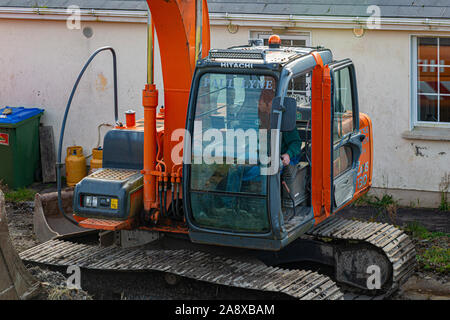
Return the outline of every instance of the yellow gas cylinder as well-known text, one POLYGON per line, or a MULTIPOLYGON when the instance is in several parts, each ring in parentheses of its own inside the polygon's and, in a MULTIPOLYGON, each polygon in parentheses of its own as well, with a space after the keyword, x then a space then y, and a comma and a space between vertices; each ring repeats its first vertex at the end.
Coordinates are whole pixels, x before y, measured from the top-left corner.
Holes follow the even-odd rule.
POLYGON ((95 148, 93 149, 92 150, 92 158, 90 162, 90 169, 89 174, 90 174, 96 171, 101 168, 102 168, 103 150, 104 149, 99 148, 95 148))
POLYGON ((86 160, 85 156, 83 154, 83 148, 80 146, 73 146, 67 148, 67 156, 65 161, 66 165, 66 178, 68 186, 73 187, 87 175, 86 160))

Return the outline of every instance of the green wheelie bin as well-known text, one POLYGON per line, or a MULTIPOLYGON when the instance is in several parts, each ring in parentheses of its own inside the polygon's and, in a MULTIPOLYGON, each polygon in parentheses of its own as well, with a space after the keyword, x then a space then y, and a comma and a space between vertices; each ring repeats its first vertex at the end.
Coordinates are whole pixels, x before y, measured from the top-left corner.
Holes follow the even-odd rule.
POLYGON ((39 175, 40 169, 39 125, 41 117, 44 111, 43 109, 18 107, 5 107, 0 109, 0 181, 12 189, 17 189, 31 185, 39 175))

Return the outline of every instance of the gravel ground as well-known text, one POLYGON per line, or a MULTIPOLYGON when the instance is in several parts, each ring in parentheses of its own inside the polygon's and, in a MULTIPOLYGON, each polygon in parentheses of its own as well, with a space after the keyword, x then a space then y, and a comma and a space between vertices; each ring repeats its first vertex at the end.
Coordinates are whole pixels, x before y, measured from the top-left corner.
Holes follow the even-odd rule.
POLYGON ((35 300, 93 300, 92 296, 83 290, 72 289, 68 289, 66 282, 67 280, 65 276, 61 273, 44 268, 34 266, 27 268, 30 272, 41 284, 41 289, 39 295, 35 297, 35 300))
MULTIPOLYGON (((39 244, 33 232, 33 214, 34 202, 22 202, 20 203, 6 203, 6 208, 10 237, 17 252, 21 252, 39 244)), ((41 289, 39 295, 34 299, 43 300, 91 300, 92 298, 88 293, 82 290, 67 289, 66 278, 62 273, 35 266, 27 266, 30 272, 41 284, 41 289)))
POLYGON ((33 214, 34 202, 26 202, 16 203, 6 202, 6 211, 10 235, 11 240, 14 245, 17 252, 21 252, 39 244, 33 232, 33 214))
MULTIPOLYGON (((285 295, 256 292, 232 288, 226 288, 197 281, 182 279, 180 283, 174 286, 168 285, 163 276, 157 272, 136 274, 124 273, 118 278, 115 273, 82 271, 82 290, 67 290, 64 270, 52 270, 34 266, 29 268, 32 274, 42 283, 43 290, 38 299, 82 300, 93 299, 149 299, 153 300, 192 299, 200 300, 205 299, 270 299, 290 299, 285 295)), ((450 299, 450 281, 448 274, 433 272, 425 270, 418 265, 416 272, 392 298, 404 300, 419 299, 450 299)), ((17 251, 21 252, 38 244, 33 232, 33 202, 24 202, 22 203, 7 203, 6 207, 11 239, 17 251)), ((426 210, 413 209, 415 210, 399 210, 396 217, 402 222, 396 225, 403 225, 409 221, 424 220, 429 231, 438 231, 449 232, 450 220, 448 214, 431 214, 426 210), (422 217, 426 213, 426 218, 422 217)), ((358 218, 364 220, 377 220, 382 221, 388 217, 377 215, 373 209, 365 207, 351 207, 344 210, 341 215, 348 218, 358 218)), ((449 238, 446 236, 445 240, 439 239, 425 241, 415 239, 416 249, 419 254, 428 248, 438 245, 445 248, 449 248, 449 238)))

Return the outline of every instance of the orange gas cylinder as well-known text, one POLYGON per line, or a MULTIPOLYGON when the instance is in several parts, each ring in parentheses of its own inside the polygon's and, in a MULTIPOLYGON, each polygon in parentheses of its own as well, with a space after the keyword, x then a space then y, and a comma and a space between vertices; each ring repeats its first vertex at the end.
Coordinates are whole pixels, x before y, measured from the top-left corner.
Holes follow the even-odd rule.
POLYGON ((89 174, 90 174, 96 171, 101 168, 102 168, 103 150, 100 148, 96 148, 92 149, 92 158, 90 162, 90 169, 89 174))
POLYGON ((65 161, 66 165, 66 175, 67 185, 71 187, 75 186, 75 185, 85 177, 87 173, 86 163, 86 159, 83 153, 83 148, 80 146, 73 146, 67 148, 67 156, 65 161))

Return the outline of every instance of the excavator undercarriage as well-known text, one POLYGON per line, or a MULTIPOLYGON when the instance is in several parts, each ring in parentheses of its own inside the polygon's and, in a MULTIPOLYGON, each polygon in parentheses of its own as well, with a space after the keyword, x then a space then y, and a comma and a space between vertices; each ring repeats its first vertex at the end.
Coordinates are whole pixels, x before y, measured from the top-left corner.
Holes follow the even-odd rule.
MULTIPOLYGON (((54 215, 51 209, 56 201, 56 194, 36 195, 35 215, 51 222, 46 225, 50 230, 42 230, 42 223, 34 225, 37 237, 45 242, 20 254, 21 259, 30 264, 58 267, 78 266, 82 269, 100 271, 131 272, 158 271, 168 275, 197 280, 219 285, 263 291, 282 293, 297 299, 325 299, 362 298, 369 299, 390 297, 414 271, 415 263, 415 251, 413 243, 404 232, 388 224, 356 221, 334 217, 326 220, 280 251, 272 252, 194 244, 181 235, 164 235, 160 233, 143 232, 148 236, 140 239, 133 231, 113 231, 97 234, 93 231, 63 233, 66 229, 56 229, 67 223, 62 216, 54 215), (304 268, 304 262, 311 262, 330 267, 333 274, 324 275, 304 268), (91 244, 94 237, 100 237, 100 244, 91 244)), ((64 193, 66 209, 71 210, 71 191, 64 193)))

